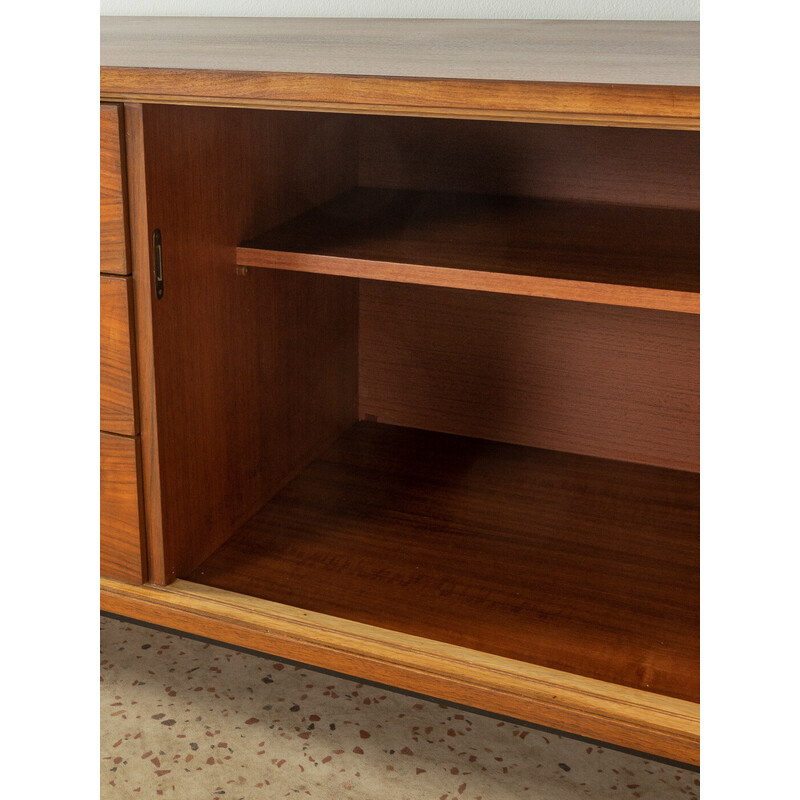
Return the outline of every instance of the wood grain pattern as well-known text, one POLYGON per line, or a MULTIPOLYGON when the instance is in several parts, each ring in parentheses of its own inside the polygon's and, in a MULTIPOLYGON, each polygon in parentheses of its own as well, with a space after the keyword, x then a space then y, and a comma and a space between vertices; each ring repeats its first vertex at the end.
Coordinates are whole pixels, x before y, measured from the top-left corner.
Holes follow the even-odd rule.
POLYGON ((488 20, 364 19, 101 17, 101 65, 106 66, 228 71, 310 73, 352 76, 404 76, 428 79, 459 78, 511 81, 652 85, 657 86, 699 86, 699 23, 691 22, 488 20))
POLYGON ((422 192, 359 188, 266 233, 237 249, 237 262, 243 265, 400 282, 695 313, 699 313, 699 214, 691 211, 592 204, 554 203, 526 198, 492 197, 462 193, 422 192))
POLYGON ((695 23, 577 22, 477 20, 354 20, 131 18, 104 18, 101 29, 101 93, 105 98, 161 102, 414 115, 450 116, 586 124, 698 129, 699 121, 699 26, 695 23))
POLYGON ((120 105, 112 104, 101 104, 100 111, 100 272, 126 274, 130 272, 129 264, 126 201, 125 174, 123 168, 124 150, 121 144, 122 138, 122 110, 120 105))
POLYGON ((158 449, 158 424, 156 412, 156 394, 152 316, 152 304, 155 300, 151 281, 150 236, 148 228, 144 142, 143 110, 140 104, 125 104, 126 166, 128 182, 135 320, 137 380, 139 408, 142 496, 144 504, 144 528, 150 579, 164 574, 164 548, 162 530, 161 485, 158 449))
POLYGON ((666 90, 645 86, 632 87, 584 85, 504 83, 480 81, 427 80, 392 78, 377 78, 304 74, 221 72, 101 67, 101 96, 107 100, 136 100, 140 102, 389 115, 445 117, 579 125, 588 125, 699 131, 699 90, 687 87, 670 87, 666 90))
MULTIPOLYGON (((103 573, 102 604, 107 610, 660 755, 698 764, 697 649, 697 476, 687 473, 477 440, 496 439, 688 469, 697 469, 697 315, 268 270, 236 274, 236 246, 357 186, 512 195, 627 206, 671 207, 696 220, 699 110, 697 24, 358 21, 104 20, 101 94, 106 100, 127 100, 119 165, 101 171, 129 203, 134 291, 144 493, 137 492, 138 438, 101 435, 103 573), (176 580, 167 588, 129 585, 146 579, 142 537, 146 526, 151 580, 160 583, 211 569, 216 581, 262 597, 176 580), (166 295, 156 303, 151 288, 150 235, 155 226, 165 235, 166 295), (359 415, 479 438, 466 439, 360 423, 323 457, 329 443, 359 415), (292 112, 197 108, 202 105, 286 109, 292 112), (603 130, 608 126, 665 130, 603 130)), ((646 269, 654 284, 616 283, 628 266, 610 269, 606 286, 672 292, 681 270, 646 269)), ((662 238, 666 249, 687 241, 685 227, 662 238)))
POLYGON ((116 277, 101 277, 100 282, 100 426, 103 431, 132 436, 138 432, 137 393, 132 329, 133 319, 132 298, 132 282, 130 278, 116 277))
POLYGON ((699 764, 699 705, 692 703, 531 665, 405 634, 177 580, 167 588, 130 586, 106 579, 101 584, 101 608, 109 612, 140 619, 239 646, 292 659, 461 704, 564 730, 686 763, 699 764))
POLYGON ((143 517, 139 487, 139 466, 138 439, 100 433, 100 555, 101 575, 123 581, 141 584, 146 578, 146 562, 144 554, 143 517))
POLYGON ((309 466, 194 572, 183 577, 203 584, 585 676, 696 702, 699 697, 699 478, 693 474, 450 436, 360 421, 325 454, 309 466))
POLYGON ((356 163, 349 118, 320 115, 268 114, 251 111, 160 106, 143 108, 149 230, 160 228, 163 242, 165 291, 163 299, 152 303, 152 320, 160 476, 163 568, 150 571, 153 582, 164 583, 193 569, 266 501, 268 497, 357 417, 357 284, 343 279, 331 283, 314 276, 259 272, 239 277, 235 267, 236 243, 342 191, 355 181, 356 163))
POLYGON ((371 415, 382 422, 686 470, 699 470, 699 316, 452 290, 364 281, 360 288, 359 351, 359 417, 371 415))
POLYGON ((358 118, 359 186, 370 187, 521 196, 551 200, 692 209, 699 210, 699 133, 690 131, 648 130, 570 125, 525 124, 479 120, 465 120, 364 116, 358 118))

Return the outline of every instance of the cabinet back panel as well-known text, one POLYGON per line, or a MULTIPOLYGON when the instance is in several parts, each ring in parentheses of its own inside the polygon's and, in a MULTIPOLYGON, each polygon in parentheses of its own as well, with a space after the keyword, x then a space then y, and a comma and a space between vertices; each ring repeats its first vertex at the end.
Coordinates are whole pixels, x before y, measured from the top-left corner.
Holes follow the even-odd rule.
POLYGON ((386 423, 576 453, 694 471, 699 469, 699 319, 693 315, 454 290, 363 281, 360 288, 359 416, 386 423))
POLYGON ((561 200, 571 200, 699 209, 699 134, 695 132, 436 119, 392 117, 360 117, 359 122, 359 185, 366 186, 518 195, 561 200))
POLYGON ((351 187, 355 182, 355 148, 348 118, 281 112, 146 105, 144 122, 149 230, 161 229, 164 264, 164 298, 153 302, 153 340, 163 527, 163 567, 150 578, 159 584, 192 571, 279 488, 356 418, 357 285, 351 280, 258 271, 237 275, 234 247, 242 241, 351 187))

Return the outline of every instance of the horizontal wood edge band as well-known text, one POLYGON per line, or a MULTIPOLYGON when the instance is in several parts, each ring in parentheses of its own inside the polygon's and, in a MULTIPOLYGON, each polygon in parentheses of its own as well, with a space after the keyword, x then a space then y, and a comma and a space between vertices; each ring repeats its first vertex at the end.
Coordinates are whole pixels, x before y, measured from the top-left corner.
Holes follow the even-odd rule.
MULTIPOLYGON (((531 673, 533 677, 527 676, 524 681, 533 680, 546 686, 549 693, 551 687, 565 688, 606 701, 609 684, 599 681, 544 667, 538 667, 502 657, 489 655, 454 645, 436 643, 434 649, 428 640, 413 635, 384 630, 376 627, 315 612, 307 611, 275 602, 258 599, 184 580, 177 580, 168 589, 201 602, 208 601, 291 625, 336 636, 343 635, 352 640, 372 644, 379 643, 395 651, 409 654, 426 653, 435 649, 437 657, 450 662, 456 674, 461 676, 465 664, 473 665, 478 661, 490 661, 490 665, 482 664, 480 669, 502 675, 505 680, 518 680, 520 670, 531 673)), ((652 707, 653 694, 634 689, 614 686, 615 691, 629 695, 623 702, 636 707, 652 707)), ((696 705, 687 701, 665 698, 670 705, 669 714, 692 718, 696 705)), ((617 696, 615 705, 621 701, 617 696)))
POLYGON ((676 127, 694 129, 699 128, 699 88, 682 86, 651 86, 587 84, 463 79, 363 76, 119 67, 102 67, 101 72, 101 97, 109 101, 132 100, 140 101, 287 108, 306 110, 347 111, 351 113, 393 113, 468 116, 503 119, 511 116, 522 119, 543 118, 590 124, 627 124, 651 127, 676 127))
POLYGON ((665 118, 641 116, 572 114, 556 114, 544 112, 509 112, 474 109, 413 108, 398 106, 355 106, 339 103, 256 100, 251 101, 213 97, 190 97, 122 93, 115 95, 109 94, 100 96, 103 102, 121 101, 168 105, 318 112, 390 116, 426 117, 550 124, 694 131, 700 130, 699 118, 665 118))
POLYGON ((293 271, 405 283, 516 295, 527 296, 695 314, 700 314, 700 293, 621 285, 469 270, 401 263, 342 258, 337 256, 311 255, 244 247, 238 247, 236 251, 237 265, 257 268, 284 269, 293 271))
POLYGON ((348 621, 179 580, 166 587, 136 586, 101 578, 101 609, 256 650, 267 652, 437 697, 437 688, 446 688, 442 698, 469 705, 688 763, 699 764, 699 705, 515 661, 348 621))

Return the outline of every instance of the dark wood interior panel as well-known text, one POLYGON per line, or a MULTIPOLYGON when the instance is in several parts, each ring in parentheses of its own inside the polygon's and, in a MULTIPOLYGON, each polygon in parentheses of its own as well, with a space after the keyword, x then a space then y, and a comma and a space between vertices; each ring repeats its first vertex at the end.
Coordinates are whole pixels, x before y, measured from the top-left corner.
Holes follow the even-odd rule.
POLYGON ((364 281, 360 290, 359 415, 392 424, 686 470, 699 469, 699 318, 693 315, 608 307, 598 305, 364 281))
POLYGON ((106 103, 100 105, 100 271, 117 274, 127 274, 131 272, 128 251, 125 174, 123 167, 124 155, 122 128, 122 105, 106 103))
POLYGON ((134 583, 143 583, 146 578, 146 563, 144 547, 143 508, 140 490, 139 444, 138 437, 126 437, 100 433, 100 571, 103 576, 134 583))
POLYGON ((694 701, 699 698, 698 478, 695 474, 361 422, 346 432, 324 456, 315 461, 190 576, 191 580, 245 594, 594 678, 694 701))
POLYGON ((133 320, 132 305, 132 287, 130 278, 101 276, 100 281, 100 426, 102 430, 125 435, 135 435, 138 431, 135 365, 132 331, 133 320))
POLYGON ((353 186, 357 172, 350 118, 322 115, 160 106, 144 107, 148 227, 161 229, 164 264, 164 298, 153 302, 153 332, 162 506, 164 567, 152 580, 163 583, 189 571, 212 552, 306 461, 325 447, 356 417, 357 284, 346 279, 330 282, 315 276, 239 273, 234 265, 236 244, 353 186))
POLYGON ((699 133, 691 131, 641 130, 617 128, 375 116, 359 118, 359 186, 502 194, 560 200, 699 209, 699 133))

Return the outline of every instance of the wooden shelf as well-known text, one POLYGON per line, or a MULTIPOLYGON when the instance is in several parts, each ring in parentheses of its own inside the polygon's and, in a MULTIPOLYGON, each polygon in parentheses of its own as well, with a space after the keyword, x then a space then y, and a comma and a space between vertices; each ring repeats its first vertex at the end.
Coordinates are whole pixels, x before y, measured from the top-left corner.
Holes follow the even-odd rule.
POLYGON ((556 202, 526 198, 490 196, 462 193, 403 191, 360 187, 331 200, 237 248, 238 265, 279 269, 521 295, 534 296, 693 313, 699 313, 699 214, 695 211, 588 203, 556 202))
POLYGON ((534 664, 693 702, 699 697, 698 478, 696 474, 359 421, 282 490, 187 579, 197 583, 534 664))

